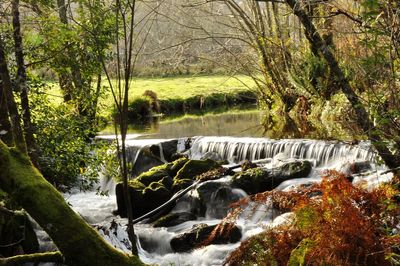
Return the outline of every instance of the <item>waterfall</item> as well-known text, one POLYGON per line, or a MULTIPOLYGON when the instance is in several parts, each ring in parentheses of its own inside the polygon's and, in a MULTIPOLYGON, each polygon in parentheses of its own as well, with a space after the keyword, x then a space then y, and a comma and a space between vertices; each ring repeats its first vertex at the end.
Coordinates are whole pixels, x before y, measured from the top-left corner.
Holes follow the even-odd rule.
POLYGON ((376 155, 373 150, 369 142, 361 142, 357 145, 354 145, 336 141, 326 141, 303 139, 290 139, 274 140, 262 138, 244 138, 222 137, 197 137, 191 148, 191 158, 198 158, 207 152, 216 152, 224 158, 232 162, 239 162, 245 159, 251 160, 255 160, 273 158, 280 153, 280 158, 285 159, 293 158, 296 159, 305 159, 314 162, 315 166, 326 166, 337 161, 373 161, 376 155))

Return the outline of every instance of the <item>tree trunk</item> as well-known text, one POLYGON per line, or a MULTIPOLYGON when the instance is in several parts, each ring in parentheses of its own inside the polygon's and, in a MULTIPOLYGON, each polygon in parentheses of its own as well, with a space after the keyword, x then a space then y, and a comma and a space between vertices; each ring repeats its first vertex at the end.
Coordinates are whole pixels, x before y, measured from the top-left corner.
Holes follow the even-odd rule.
POLYGON ((38 158, 37 147, 36 142, 34 138, 34 129, 31 120, 31 112, 29 103, 28 92, 27 77, 25 65, 24 60, 22 39, 20 22, 19 7, 19 0, 13 0, 12 4, 13 22, 13 33, 14 41, 15 55, 17 66, 17 77, 16 82, 20 93, 22 112, 22 117, 23 121, 26 145, 28 150, 28 153, 33 163, 37 165, 38 158))
POLYGON ((14 200, 22 206, 49 235, 65 258, 65 263, 69 265, 93 266, 102 265, 114 266, 123 265, 142 265, 137 256, 129 256, 115 249, 103 240, 99 234, 91 227, 76 213, 70 208, 61 195, 51 184, 47 182, 26 156, 16 150, 8 148, 4 143, 0 141, 0 188, 12 196, 14 200))
POLYGON ((334 76, 337 83, 356 112, 356 121, 358 125, 371 140, 382 159, 389 168, 397 168, 400 164, 400 159, 391 153, 389 149, 384 144, 384 142, 380 134, 375 130, 368 114, 360 99, 352 89, 345 75, 341 69, 336 59, 329 46, 324 41, 304 9, 301 8, 301 3, 295 0, 284 0, 290 6, 294 13, 300 20, 304 28, 306 37, 310 43, 312 47, 318 50, 319 54, 325 59, 331 70, 331 74, 334 76))
POLYGON ((6 143, 7 145, 12 146, 14 142, 11 129, 11 124, 9 119, 9 115, 7 105, 7 101, 5 93, 5 91, 2 84, 1 77, 0 79, 0 139, 6 143))
POLYGON ((33 254, 19 255, 0 259, 0 266, 16 266, 25 265, 25 263, 34 263, 34 265, 36 265, 40 263, 50 262, 57 263, 62 263, 64 259, 61 253, 59 252, 48 252, 46 253, 39 253, 33 254))
POLYGON ((25 152, 27 151, 26 145, 22 129, 20 123, 20 118, 17 106, 13 95, 11 79, 9 73, 5 53, 3 43, 0 37, 0 78, 2 81, 2 89, 6 98, 7 104, 8 113, 10 117, 11 127, 15 145, 20 151, 25 152))
MULTIPOLYGON (((59 81, 60 87, 63 93, 64 102, 68 102, 72 100, 73 88, 72 76, 71 75, 68 71, 60 73, 59 74, 59 81)), ((67 9, 66 5, 65 0, 57 0, 57 5, 59 18, 61 23, 65 24, 63 25, 68 25, 67 9)), ((68 52, 69 48, 67 48, 68 52)))

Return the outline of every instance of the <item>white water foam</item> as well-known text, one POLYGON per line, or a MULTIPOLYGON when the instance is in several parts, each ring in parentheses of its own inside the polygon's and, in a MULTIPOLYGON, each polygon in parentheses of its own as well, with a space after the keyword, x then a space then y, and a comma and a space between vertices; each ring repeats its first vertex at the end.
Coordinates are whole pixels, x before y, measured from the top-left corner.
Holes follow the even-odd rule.
POLYGON ((239 162, 245 159, 254 160, 273 158, 276 160, 283 159, 305 159, 315 163, 315 166, 328 166, 342 160, 354 161, 359 160, 370 161, 374 160, 375 153, 373 151, 369 142, 362 142, 357 145, 353 145, 335 141, 327 141, 300 139, 290 139, 274 140, 262 138, 244 138, 222 137, 197 137, 194 142, 191 149, 191 157, 197 159, 207 152, 216 152, 225 159, 234 162, 239 162), (279 154, 279 158, 275 156, 279 154))

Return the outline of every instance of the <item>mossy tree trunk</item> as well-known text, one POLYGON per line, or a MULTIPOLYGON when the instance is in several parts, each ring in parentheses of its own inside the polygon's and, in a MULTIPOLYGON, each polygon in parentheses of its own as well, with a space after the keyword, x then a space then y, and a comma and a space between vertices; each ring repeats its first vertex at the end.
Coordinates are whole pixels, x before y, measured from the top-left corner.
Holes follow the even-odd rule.
POLYGON ((30 214, 49 235, 62 253, 65 259, 65 263, 69 265, 88 265, 92 266, 101 265, 142 265, 137 256, 129 256, 115 249, 103 240, 100 235, 77 214, 70 208, 61 195, 51 184, 47 182, 36 168, 31 163, 28 157, 20 152, 12 148, 9 148, 0 140, 0 188, 6 192, 30 214))

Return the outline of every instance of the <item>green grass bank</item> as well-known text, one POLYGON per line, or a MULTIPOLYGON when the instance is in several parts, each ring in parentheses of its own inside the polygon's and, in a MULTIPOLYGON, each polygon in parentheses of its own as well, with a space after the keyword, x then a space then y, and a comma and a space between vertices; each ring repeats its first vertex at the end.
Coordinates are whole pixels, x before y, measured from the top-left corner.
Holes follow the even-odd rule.
MULTIPOLYGON (((256 103, 256 98, 255 85, 253 81, 250 77, 243 75, 230 76, 226 75, 197 75, 193 76, 155 77, 141 77, 133 78, 130 84, 129 103, 129 117, 133 120, 142 119, 160 113, 166 116, 200 112, 207 112, 223 108, 229 109, 230 107, 256 103)), ((104 79, 103 84, 106 90, 99 103, 99 111, 101 116, 110 118, 114 112, 114 101, 107 81, 104 79)), ((61 96, 62 92, 56 82, 47 82, 51 88, 51 94, 57 96, 61 96)), ((62 98, 55 96, 54 103, 61 102, 62 98)), ((112 80, 113 83, 116 84, 116 80, 112 80)))

